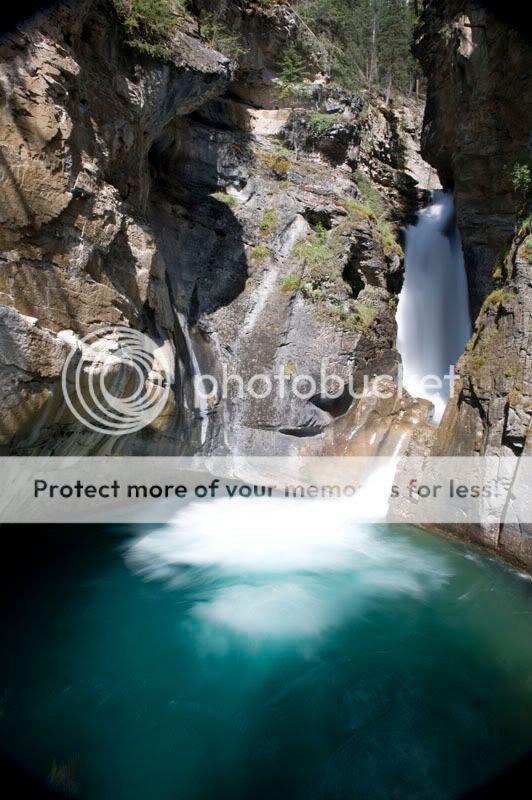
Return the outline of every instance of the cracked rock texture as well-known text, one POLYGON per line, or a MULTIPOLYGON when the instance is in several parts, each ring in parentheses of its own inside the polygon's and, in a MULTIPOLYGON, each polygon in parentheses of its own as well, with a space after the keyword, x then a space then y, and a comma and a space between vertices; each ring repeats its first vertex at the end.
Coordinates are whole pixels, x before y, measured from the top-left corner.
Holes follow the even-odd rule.
MULTIPOLYGON (((358 441, 362 452, 391 452, 397 437, 388 433, 419 417, 421 406, 408 398, 351 403, 345 392, 350 380, 358 389, 363 374, 396 376, 399 360, 395 347, 394 299, 401 284, 402 262, 392 225, 401 226, 420 196, 415 181, 414 137, 420 110, 364 109, 360 98, 319 81, 311 82, 302 109, 293 99, 281 109, 274 74, 283 44, 293 39, 298 22, 288 8, 244 10, 232 2, 223 3, 226 24, 244 40, 245 52, 238 65, 200 40, 193 24, 174 38, 170 63, 160 63, 127 48, 111 4, 106 0, 81 0, 61 5, 10 36, 0 45, 0 176, 2 187, 0 214, 0 444, 4 453, 77 454, 126 453, 139 454, 345 452, 348 441, 358 441), (149 427, 127 436, 109 436, 82 426, 64 402, 60 372, 73 344, 103 326, 119 325, 147 333, 171 364, 170 375, 163 375, 155 359, 148 379, 154 387, 169 384, 170 394, 165 410, 149 427), (287 390, 279 399, 256 397, 239 398, 236 385, 199 397, 193 381, 196 373, 211 373, 223 388, 223 375, 239 374, 245 383, 256 374, 279 379, 287 390), (357 166, 372 176, 389 211, 391 239, 384 238, 352 175, 357 166), (377 443, 369 446, 370 437, 349 438, 348 415, 355 415, 357 431, 381 418, 377 443), (323 371, 338 374, 342 389, 334 402, 323 399, 323 371), (292 391, 298 372, 314 378, 315 394, 300 400, 292 391), (307 136, 311 111, 330 116, 331 122, 307 136)), ((105 383, 118 394, 134 380, 127 366, 109 369, 105 383)), ((100 362, 79 345, 85 385, 100 362)), ((112 353, 117 344, 111 333, 104 345, 112 353)))

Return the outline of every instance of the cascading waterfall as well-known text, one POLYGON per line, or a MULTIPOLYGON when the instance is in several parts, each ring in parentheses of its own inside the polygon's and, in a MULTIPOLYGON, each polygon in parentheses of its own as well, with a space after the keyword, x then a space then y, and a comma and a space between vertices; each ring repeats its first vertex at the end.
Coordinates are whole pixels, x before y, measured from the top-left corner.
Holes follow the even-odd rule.
POLYGON ((444 379, 459 358, 471 333, 467 284, 460 236, 455 219, 453 196, 449 193, 435 190, 430 205, 419 212, 415 225, 407 226, 405 233, 405 278, 396 315, 398 330, 397 347, 402 357, 404 387, 413 396, 430 400, 434 405, 434 420, 439 423, 449 398, 450 381, 444 379), (443 388, 431 388, 422 384, 426 376, 436 376, 443 381, 443 388))
MULTIPOLYGON (((144 577, 167 581, 175 588, 196 580, 198 573, 208 577, 209 586, 190 613, 207 623, 254 637, 295 638, 316 636, 335 623, 357 603, 362 606, 374 592, 415 595, 438 587, 448 577, 444 565, 417 559, 415 553, 402 543, 384 542, 372 523, 386 520, 389 498, 402 445, 400 440, 393 455, 368 476, 354 498, 310 501, 283 498, 217 499, 206 504, 194 503, 179 511, 168 526, 152 530, 132 543, 126 555, 129 565, 144 577), (353 576, 343 591, 336 588, 345 572, 353 576)), ((452 197, 444 192, 435 192, 430 206, 419 213, 417 224, 406 229, 406 277, 398 308, 399 349, 403 358, 406 389, 413 395, 433 400, 436 418, 440 418, 448 396, 443 392, 429 393, 419 384, 424 375, 432 374, 443 378, 460 354, 470 333, 466 280, 452 197)), ((198 368, 191 341, 187 339, 195 372, 198 368)))

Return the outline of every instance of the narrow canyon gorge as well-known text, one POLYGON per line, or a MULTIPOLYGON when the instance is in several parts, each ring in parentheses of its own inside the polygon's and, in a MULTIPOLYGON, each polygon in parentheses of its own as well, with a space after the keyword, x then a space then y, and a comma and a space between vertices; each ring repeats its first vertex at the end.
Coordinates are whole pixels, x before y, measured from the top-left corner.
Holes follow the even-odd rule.
MULTIPOLYGON (((7 35, 1 47, 1 175, 2 179, 0 301, 2 419, 0 437, 3 454, 119 454, 390 455, 401 438, 403 452, 439 455, 521 455, 526 452, 532 406, 530 378, 530 232, 523 203, 512 185, 510 165, 529 157, 531 47, 524 37, 472 2, 427 2, 414 46, 428 77, 427 99, 358 95, 324 79, 316 63, 301 96, 283 98, 279 93, 278 52, 310 34, 291 7, 220 4, 224 26, 237 33, 243 50, 236 59, 216 51, 190 26, 177 32, 170 58, 162 61, 131 51, 111 2, 88 0, 54 7, 7 35), (430 402, 391 391, 385 400, 373 394, 371 380, 382 375, 395 382, 401 362, 396 346, 396 307, 404 276, 403 231, 439 186, 454 193, 475 330, 458 365, 460 383, 439 425, 432 424, 430 402), (171 363, 171 393, 165 408, 146 430, 116 438, 84 428, 65 404, 59 377, 71 346, 97 326, 123 325, 144 331, 158 343, 171 363), (197 402, 194 375, 240 375, 245 382, 257 373, 292 379, 300 371, 316 379, 317 393, 309 399, 272 401, 216 392, 197 402), (366 392, 355 402, 343 392, 334 402, 322 396, 323 362, 328 372, 366 392)), ((472 528, 466 533, 530 564, 532 552, 526 530, 472 528)))

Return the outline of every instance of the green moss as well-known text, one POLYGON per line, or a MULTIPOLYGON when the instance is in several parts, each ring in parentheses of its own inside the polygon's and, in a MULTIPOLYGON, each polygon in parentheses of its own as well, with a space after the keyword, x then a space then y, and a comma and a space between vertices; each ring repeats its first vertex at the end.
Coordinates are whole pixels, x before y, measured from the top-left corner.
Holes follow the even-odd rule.
POLYGON ((311 272, 315 276, 321 277, 328 273, 334 266, 336 259, 336 255, 331 244, 329 232, 319 224, 307 240, 296 245, 293 251, 294 256, 304 261, 305 265, 311 272))
POLYGON ((287 376, 291 376, 295 374, 297 372, 297 368, 295 363, 291 360, 290 360, 283 365, 283 374, 287 376))
POLYGON ((486 352, 496 335, 497 328, 492 322, 484 326, 480 331, 478 337, 478 342, 485 352, 486 352))
POLYGON ((259 224, 259 229, 262 236, 266 238, 275 233, 278 222, 278 213, 276 209, 272 208, 269 208, 264 211, 259 224))
POLYGON ((212 199, 224 203, 230 207, 235 207, 239 205, 239 201, 238 198, 221 191, 214 193, 210 195, 212 199))
POLYGON ((485 311, 491 306, 498 306, 502 305, 511 298, 511 295, 502 288, 494 289, 485 299, 481 311, 485 311))
POLYGON ((376 218, 369 206, 357 201, 350 199, 341 202, 341 206, 348 212, 348 220, 352 222, 358 222, 367 219, 371 219, 375 220, 376 218))
POLYGON ((259 243, 253 247, 251 251, 251 255, 252 259, 258 262, 262 261, 268 257, 271 253, 271 249, 265 245, 259 243))
POLYGON ((508 399, 511 406, 515 408, 520 404, 520 400, 522 389, 522 384, 516 383, 508 395, 508 399))
POLYGON ((372 334, 371 328, 377 317, 378 313, 376 309, 368 305, 361 302, 357 302, 352 310, 346 312, 340 307, 327 308, 324 313, 328 318, 333 320, 338 326, 348 331, 355 331, 363 334, 370 338, 372 334))
POLYGON ((386 218, 386 205, 379 191, 372 183, 368 176, 360 170, 356 170, 355 177, 358 187, 364 198, 364 202, 349 200, 342 203, 343 207, 348 211, 348 219, 352 222, 368 219, 375 223, 374 228, 386 256, 398 255, 403 258, 403 250, 397 241, 396 234, 391 224, 386 218))
POLYGON ((501 261, 498 259, 494 270, 492 274, 492 277, 494 281, 501 281, 503 278, 503 267, 501 261))
POLYGON ((377 219, 386 215, 386 205, 379 191, 374 185, 366 174, 360 170, 356 170, 354 176, 358 187, 369 207, 377 219))
POLYGON ((369 330, 372 326, 377 316, 377 312, 375 308, 366 304, 360 302, 356 304, 356 308, 353 314, 359 321, 359 322, 364 329, 369 330))
POLYGON ((396 255, 403 258, 403 252, 402 248, 396 239, 396 236, 389 222, 381 218, 377 223, 376 228, 380 236, 382 245, 385 255, 389 256, 396 255))
POLYGON ((301 282, 301 276, 296 273, 290 273, 286 278, 281 287, 281 291, 287 293, 291 293, 299 289, 301 282))
POLYGON ((486 358, 482 355, 478 355, 474 357, 473 357, 471 362, 474 369, 477 370, 481 369, 485 364, 486 362, 486 358))
POLYGON ((528 264, 532 264, 532 236, 529 234, 521 245, 519 249, 520 252, 526 260, 528 264))

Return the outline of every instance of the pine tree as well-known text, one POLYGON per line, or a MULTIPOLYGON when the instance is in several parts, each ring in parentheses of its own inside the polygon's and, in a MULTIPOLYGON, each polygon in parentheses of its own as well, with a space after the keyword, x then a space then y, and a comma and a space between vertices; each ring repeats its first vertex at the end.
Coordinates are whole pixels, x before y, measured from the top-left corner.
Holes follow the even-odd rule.
POLYGON ((308 72, 305 60, 301 54, 297 51, 295 47, 289 47, 284 54, 280 64, 281 69, 279 78, 282 84, 291 85, 301 83, 307 75, 308 72))
POLYGON ((414 86, 416 73, 415 61, 411 53, 414 26, 417 15, 415 5, 411 0, 302 0, 301 12, 312 29, 316 33, 330 53, 332 64, 332 78, 349 88, 359 89, 363 87, 374 89, 381 87, 390 91, 394 88, 408 94, 414 86))
POLYGON ((379 64, 379 81, 382 86, 389 87, 393 86, 405 94, 412 90, 415 73, 415 64, 414 59, 410 51, 414 20, 413 11, 410 4, 404 0, 380 0, 378 44, 379 64))

